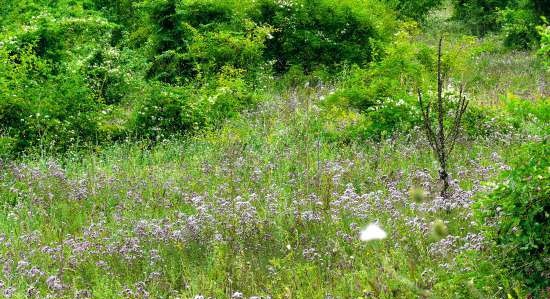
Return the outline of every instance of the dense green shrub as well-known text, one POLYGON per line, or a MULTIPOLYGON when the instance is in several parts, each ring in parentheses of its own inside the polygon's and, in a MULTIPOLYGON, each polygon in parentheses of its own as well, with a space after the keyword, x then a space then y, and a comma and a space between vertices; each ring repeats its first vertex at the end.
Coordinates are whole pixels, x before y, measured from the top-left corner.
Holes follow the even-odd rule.
POLYGON ((353 67, 343 74, 341 89, 327 100, 327 102, 339 102, 339 104, 350 105, 357 109, 364 110, 371 107, 376 101, 380 102, 387 98, 407 98, 416 97, 416 88, 421 86, 423 80, 426 76, 426 71, 433 67, 433 50, 426 46, 413 44, 414 37, 417 32, 416 22, 403 23, 400 31, 395 35, 395 39, 383 49, 381 60, 369 64, 368 68, 353 67))
POLYGON ((183 108, 192 98, 190 93, 187 89, 179 87, 175 87, 159 84, 151 87, 150 90, 142 100, 138 103, 132 119, 131 127, 133 132, 137 135, 141 135, 153 137, 159 136, 160 137, 176 133, 183 133, 191 128, 188 123, 183 121, 183 108))
POLYGON ((119 104, 123 99, 130 88, 126 81, 124 70, 124 66, 121 66, 122 62, 120 60, 121 53, 116 47, 109 47, 105 49, 99 49, 89 57, 85 65, 85 72, 87 76, 88 85, 94 93, 94 97, 100 102, 103 102, 107 104, 119 104))
POLYGON ((508 122, 516 128, 520 128, 524 123, 531 122, 539 126, 543 130, 548 129, 548 125, 550 122, 550 102, 548 99, 528 100, 511 96, 504 99, 504 108, 509 117, 508 122))
POLYGON ((464 116, 464 120, 462 126, 467 135, 474 138, 479 137, 487 137, 496 134, 504 134, 522 132, 538 135, 546 135, 548 132, 549 115, 550 103, 546 100, 542 99, 536 100, 528 100, 510 96, 506 98, 502 98, 502 105, 496 107, 476 105, 474 104, 470 105, 464 116))
POLYGON ((548 157, 550 156, 550 147, 547 141, 543 141, 525 147, 514 164, 512 170, 505 173, 502 177, 503 181, 497 185, 494 191, 481 198, 477 204, 477 214, 484 223, 489 224, 488 234, 497 244, 503 264, 510 268, 515 275, 520 275, 525 282, 536 291, 548 287, 548 274, 550 270, 550 201, 550 165, 548 157))
POLYGON ((547 70, 550 70, 550 25, 548 25, 546 21, 545 24, 537 27, 537 30, 540 36, 540 48, 537 53, 542 61, 542 63, 547 70))
MULTIPOLYGON (((336 113, 341 109, 352 109, 365 115, 360 122, 354 121, 359 127, 355 125, 350 127, 355 132, 363 132, 353 134, 366 138, 372 138, 377 139, 400 132, 406 131, 420 124, 420 116, 417 104, 416 88, 424 85, 423 80, 427 75, 427 71, 433 67, 433 52, 430 48, 423 46, 417 46, 412 43, 417 27, 414 22, 403 24, 401 29, 395 36, 395 40, 386 47, 383 52, 383 58, 379 61, 371 63, 368 68, 353 67, 344 73, 338 90, 326 98, 323 105, 327 107, 337 106, 336 113)), ((343 115, 350 115, 355 118, 353 113, 339 113, 343 115)))
POLYGON ((152 47, 151 59, 152 63, 148 72, 148 77, 168 83, 176 84, 187 83, 199 77, 207 77, 215 75, 226 65, 247 70, 251 73, 258 70, 264 62, 263 54, 264 42, 271 33, 270 26, 259 26, 247 18, 228 2, 204 1, 185 2, 171 1, 160 1, 153 6, 149 7, 153 34, 150 39, 152 47))
POLYGON ((455 17, 463 22, 465 26, 475 34, 484 34, 490 31, 497 29, 497 11, 508 6, 513 0, 453 0, 454 14, 455 17))
POLYGON ((399 133, 408 132, 415 127, 420 125, 420 113, 416 101, 410 98, 406 99, 398 99, 388 98, 381 101, 377 101, 365 111, 361 112, 352 108, 347 108, 340 106, 327 106, 323 112, 322 118, 323 126, 323 134, 325 138, 332 141, 347 142, 370 139, 375 140, 391 137, 399 133))
POLYGON ((175 86, 163 83, 157 83, 151 86, 146 96, 141 99, 134 110, 130 124, 130 131, 136 136, 152 137, 158 139, 167 137, 171 134, 184 134, 190 131, 217 126, 224 119, 237 115, 241 110, 253 106, 257 101, 259 91, 253 91, 250 85, 244 78, 244 70, 226 66, 221 71, 218 76, 199 87, 193 85, 175 86))
POLYGON ((394 21, 391 12, 383 5, 374 1, 360 0, 335 1, 331 0, 305 0, 285 1, 261 0, 258 6, 258 11, 252 19, 262 24, 268 24, 274 28, 273 38, 267 41, 266 57, 270 60, 274 60, 279 71, 287 70, 291 65, 302 65, 307 72, 320 65, 334 66, 345 63, 354 64, 363 64, 372 60, 377 50, 377 41, 387 39, 394 21))
POLYGON ((419 21, 423 21, 427 14, 431 11, 441 6, 443 1, 439 0, 416 0, 412 1, 402 0, 386 0, 387 3, 398 12, 401 17, 413 19, 419 21))
POLYGON ((455 18, 459 19, 473 34, 482 35, 492 31, 501 30, 503 34, 506 46, 513 48, 531 48, 537 43, 536 26, 541 23, 540 18, 548 15, 549 11, 547 1, 543 0, 453 0, 455 18))
POLYGON ((490 136, 494 133, 503 133, 508 131, 508 124, 495 110, 475 105, 470 105, 463 117, 463 123, 462 127, 467 135, 473 137, 486 137, 490 136))
POLYGON ((245 17, 246 10, 236 13, 239 3, 208 1, 150 1, 110 3, 98 0, 74 3, 70 1, 46 2, 9 2, 6 6, 21 14, 6 14, 16 22, 1 32, 0 56, 0 132, 2 139, 2 150, 14 153, 37 147, 55 151, 86 144, 106 142, 128 136, 157 138, 215 125, 255 102, 255 93, 250 91, 258 72, 264 71, 264 42, 271 32, 270 26, 259 26, 245 17))
POLYGON ((505 46, 512 48, 526 49, 534 47, 538 40, 536 30, 537 19, 532 10, 524 9, 515 9, 507 8, 498 12, 498 16, 497 21, 501 27, 505 38, 504 41, 505 46))
POLYGON ((70 147, 103 139, 99 132, 101 119, 100 114, 104 107, 104 102, 95 96, 82 69, 85 61, 77 58, 93 53, 92 46, 102 46, 109 41, 110 31, 114 27, 103 19, 95 16, 83 14, 59 17, 44 9, 43 13, 28 20, 24 27, 13 31, 6 31, 1 34, 3 43, 0 47, 0 75, 3 79, 0 85, 0 131, 5 137, 15 139, 10 148, 15 153, 33 147, 39 147, 44 150, 65 150, 70 147))

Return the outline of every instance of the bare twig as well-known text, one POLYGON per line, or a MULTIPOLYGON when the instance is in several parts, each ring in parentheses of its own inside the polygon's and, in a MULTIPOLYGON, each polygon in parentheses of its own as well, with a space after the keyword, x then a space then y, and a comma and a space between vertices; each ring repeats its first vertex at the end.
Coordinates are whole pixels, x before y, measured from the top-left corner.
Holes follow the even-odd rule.
POLYGON ((447 170, 447 163, 450 155, 455 145, 460 133, 460 127, 463 116, 468 106, 469 101, 464 94, 464 85, 460 84, 459 95, 459 99, 456 110, 450 130, 446 133, 445 124, 445 118, 447 113, 445 109, 445 100, 443 94, 443 85, 448 75, 442 71, 442 45, 443 37, 439 39, 438 49, 437 72, 437 97, 435 105, 436 109, 437 132, 432 127, 432 120, 430 112, 431 102, 429 101, 425 104, 422 96, 422 92, 420 88, 417 89, 419 105, 421 110, 425 132, 430 145, 440 165, 439 176, 443 184, 440 196, 447 197, 449 185, 449 178, 447 170))

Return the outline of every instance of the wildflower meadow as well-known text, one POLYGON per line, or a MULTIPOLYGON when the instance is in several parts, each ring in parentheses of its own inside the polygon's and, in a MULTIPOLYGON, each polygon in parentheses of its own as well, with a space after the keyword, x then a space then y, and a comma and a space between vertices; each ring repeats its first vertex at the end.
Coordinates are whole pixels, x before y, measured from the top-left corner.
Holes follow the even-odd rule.
POLYGON ((287 298, 550 298, 550 127, 549 10, 544 1, 223 0, 97 0, 21 1, 9 0, 0 2, 0 298, 264 299, 287 298))

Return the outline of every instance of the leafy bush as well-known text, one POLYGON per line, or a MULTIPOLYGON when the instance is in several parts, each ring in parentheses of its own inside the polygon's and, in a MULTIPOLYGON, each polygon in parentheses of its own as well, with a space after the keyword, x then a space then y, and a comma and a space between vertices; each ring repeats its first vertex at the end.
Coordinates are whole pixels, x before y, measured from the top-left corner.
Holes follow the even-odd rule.
POLYGON ((390 6, 398 11, 399 15, 405 18, 413 19, 418 21, 422 21, 430 11, 437 8, 441 6, 442 2, 441 0, 417 0, 413 1, 393 0, 387 0, 390 6))
POLYGON ((37 55, 34 47, 28 47, 14 55, 0 54, 0 62, 3 66, 0 70, 0 75, 6 79, 0 87, 0 131, 9 136, 18 140, 12 150, 20 151, 31 146, 43 146, 47 145, 52 149, 65 149, 76 143, 90 141, 96 138, 97 118, 97 112, 102 106, 94 101, 83 77, 77 73, 69 73, 53 74, 52 68, 47 61, 37 55))
POLYGON ((152 24, 152 34, 150 40, 152 47, 151 59, 152 63, 148 72, 148 77, 172 84, 188 83, 197 78, 213 76, 221 70, 225 65, 248 70, 250 74, 258 70, 264 62, 263 56, 264 42, 270 35, 270 26, 259 26, 246 17, 228 2, 206 1, 196 1, 183 3, 176 1, 158 1, 149 7, 149 18, 152 24))
MULTIPOLYGON (((336 106, 346 109, 350 109, 364 114, 365 118, 360 122, 361 132, 362 137, 379 139, 385 136, 390 136, 397 132, 407 131, 420 123, 420 114, 417 106, 416 87, 422 86, 422 80, 426 75, 426 70, 430 69, 433 63, 432 50, 426 47, 413 45, 412 41, 417 30, 416 22, 402 23, 402 28, 396 35, 394 41, 387 46, 381 60, 370 64, 368 68, 352 67, 343 74, 343 79, 338 90, 327 98, 323 105, 327 107, 336 106)), ((352 129, 358 131, 357 126, 352 129)))
POLYGON ((517 159, 511 171, 506 172, 502 177, 503 181, 490 193, 480 199, 476 207, 479 218, 491 228, 486 232, 497 243, 499 252, 504 253, 499 255, 503 259, 503 264, 509 267, 513 273, 520 275, 525 282, 535 290, 541 290, 548 286, 548 277, 550 261, 550 254, 548 250, 550 246, 550 205, 548 201, 550 197, 550 164, 548 158, 550 154, 550 148, 547 141, 543 141, 525 147, 517 159))
POLYGON ((495 134, 504 134, 522 132, 535 135, 546 135, 549 129, 548 127, 550 111, 550 106, 548 101, 543 99, 537 100, 528 100, 510 96, 502 99, 502 106, 496 107, 492 107, 476 105, 470 105, 464 116, 463 128, 469 137, 488 137, 495 134))
POLYGON ((537 30, 540 36, 540 48, 537 53, 542 61, 543 64, 547 70, 550 70, 550 25, 547 24, 546 19, 543 20, 545 20, 545 24, 537 27, 537 30))
POLYGON ((496 110, 476 105, 470 105, 466 111, 463 118, 463 128, 466 134, 471 137, 488 137, 495 133, 504 133, 509 131, 508 124, 502 116, 496 110))
POLYGON ((468 29, 473 33, 479 35, 483 35, 489 32, 500 30, 504 36, 505 45, 511 48, 531 48, 537 43, 536 28, 537 24, 540 24, 540 17, 548 14, 548 5, 547 1, 541 0, 517 1, 519 0, 453 0, 455 18, 461 20, 468 29))
POLYGON ((523 9, 513 9, 507 8, 498 12, 498 16, 497 21, 502 28, 502 31, 505 37, 504 42, 505 46, 511 48, 528 49, 534 47, 537 41, 537 34, 535 29, 537 21, 537 18, 531 10, 523 9))
POLYGON ((372 60, 377 49, 376 40, 386 40, 390 32, 393 21, 392 14, 381 4, 374 1, 360 0, 335 1, 331 0, 305 0, 283 1, 263 0, 259 3, 256 15, 251 18, 262 24, 268 24, 274 28, 273 38, 267 41, 266 57, 270 60, 274 60, 279 71, 287 70, 291 65, 302 65, 307 72, 320 65, 334 66, 345 63, 352 64, 363 64, 372 60))
POLYGON ((183 133, 192 128, 187 123, 183 122, 183 108, 191 97, 190 93, 187 89, 179 87, 171 87, 167 85, 158 84, 152 86, 146 96, 137 104, 132 117, 131 126, 131 130, 136 136, 155 137, 161 138, 168 134, 183 133))
POLYGON ((348 142, 354 140, 363 140, 367 139, 378 140, 392 136, 397 133, 409 131, 420 124, 420 113, 414 100, 394 99, 388 98, 384 100, 376 102, 365 111, 359 112, 358 110, 347 108, 340 106, 331 106, 327 107, 323 114, 323 128, 325 137, 329 140, 336 141, 343 141, 348 142))
POLYGON ((505 111, 509 116, 508 122, 516 128, 520 128, 524 124, 528 122, 532 122, 538 125, 543 130, 547 129, 550 122, 550 103, 547 99, 533 100, 528 100, 519 98, 512 96, 510 96, 504 99, 504 105, 505 111))
POLYGON ((188 57, 193 61, 198 72, 207 75, 219 73, 223 67, 228 66, 247 70, 251 73, 258 71, 260 67, 264 62, 263 57, 264 42, 269 36, 271 31, 269 27, 257 26, 247 19, 243 25, 243 32, 236 34, 229 31, 209 32, 195 36, 189 46, 188 57))
POLYGON ((384 101, 380 101, 377 105, 372 107, 367 110, 367 117, 370 122, 370 125, 367 131, 369 135, 377 138, 388 137, 398 132, 406 132, 421 124, 420 117, 420 112, 417 105, 416 98, 410 98, 398 99, 388 98, 384 101))
POLYGON ((130 130, 136 136, 143 136, 158 139, 167 137, 171 134, 184 134, 194 130, 217 126, 223 119, 234 116, 244 109, 251 106, 257 102, 257 93, 253 92, 244 78, 245 71, 226 66, 217 77, 198 88, 194 85, 180 86, 174 86, 162 83, 152 85, 146 96, 140 100, 133 113, 130 125, 130 130))
POLYGON ((454 14, 455 18, 461 20, 464 24, 472 33, 480 35, 486 34, 488 32, 497 29, 497 11, 508 6, 513 0, 453 0, 454 14))

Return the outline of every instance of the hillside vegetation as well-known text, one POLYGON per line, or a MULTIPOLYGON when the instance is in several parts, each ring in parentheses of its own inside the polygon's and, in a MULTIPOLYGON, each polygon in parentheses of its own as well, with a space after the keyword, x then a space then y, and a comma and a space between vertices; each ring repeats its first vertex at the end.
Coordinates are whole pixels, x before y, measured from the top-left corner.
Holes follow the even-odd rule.
POLYGON ((32 0, 0 2, 0 276, 0 297, 12 298, 547 298, 550 294, 550 144, 550 48, 549 3, 537 0, 424 0, 420 1, 376 0, 32 0), (431 129, 447 134, 439 144, 429 133, 431 129))

